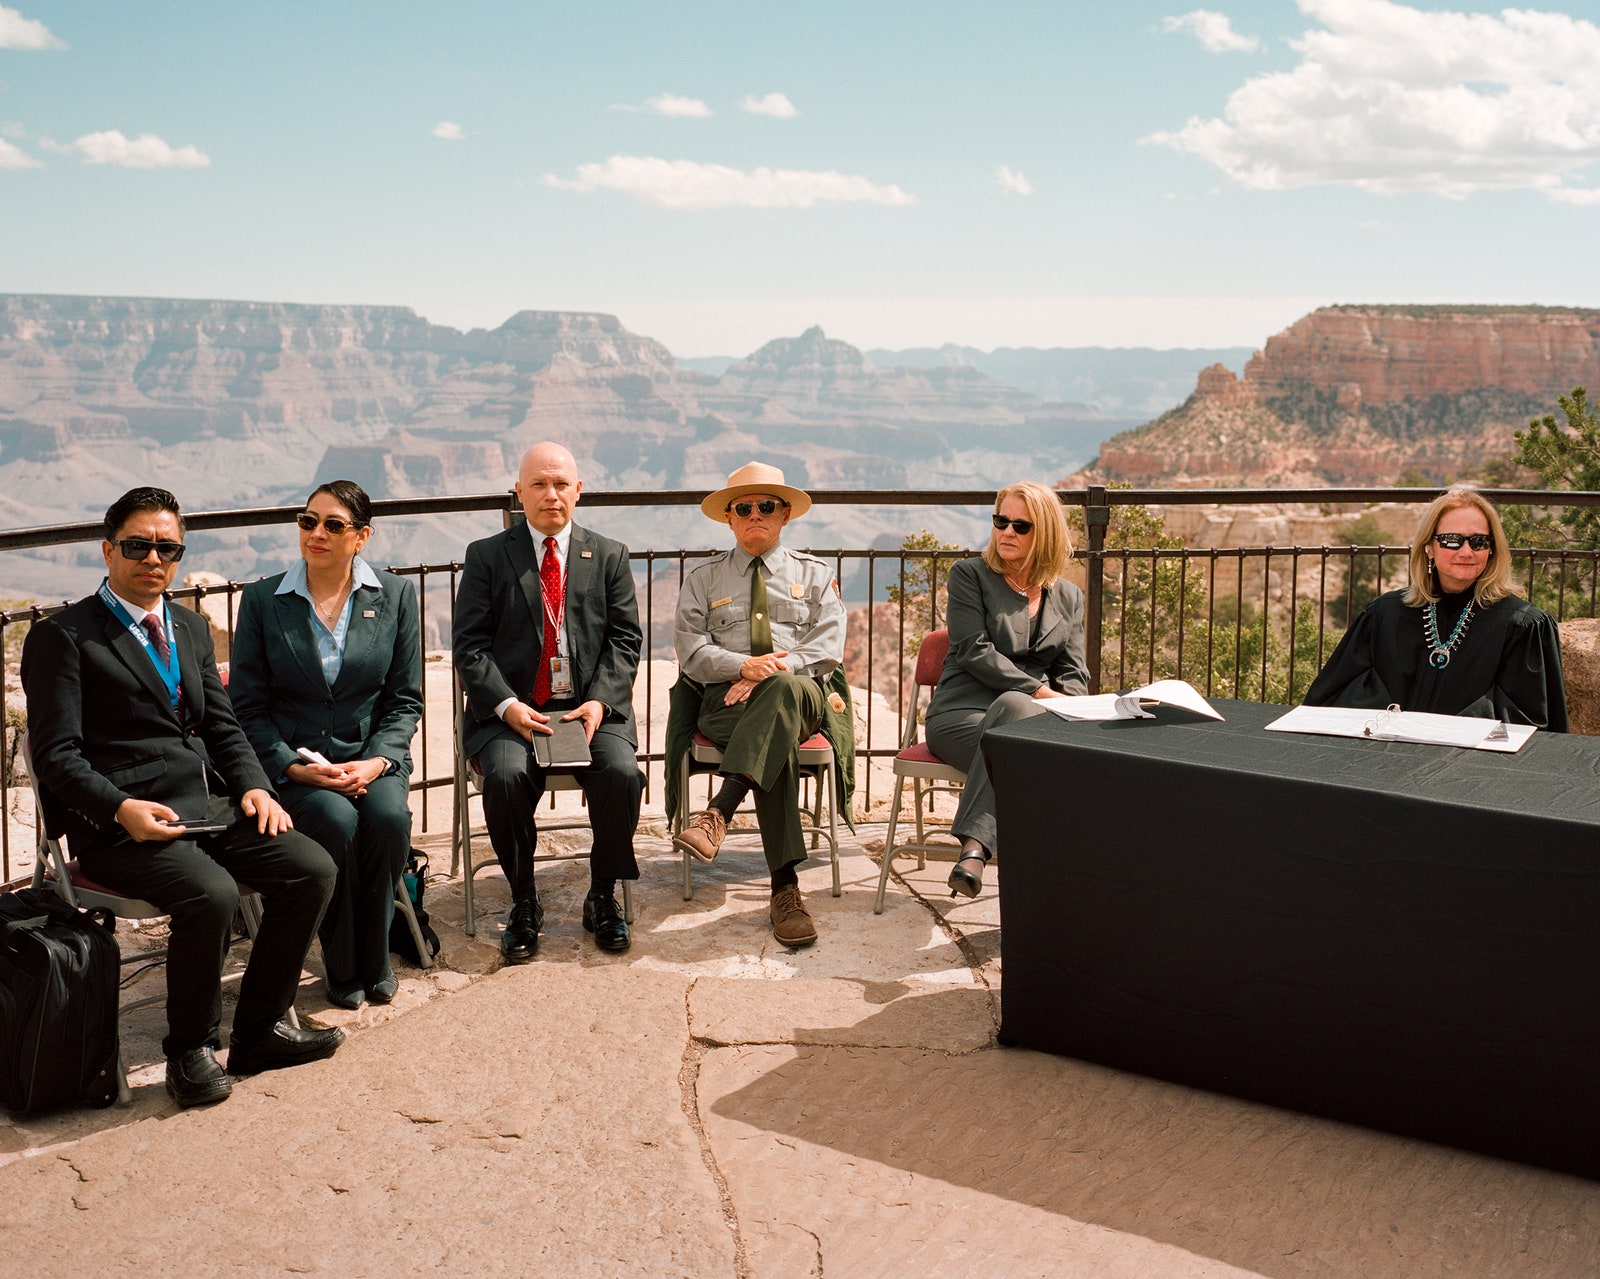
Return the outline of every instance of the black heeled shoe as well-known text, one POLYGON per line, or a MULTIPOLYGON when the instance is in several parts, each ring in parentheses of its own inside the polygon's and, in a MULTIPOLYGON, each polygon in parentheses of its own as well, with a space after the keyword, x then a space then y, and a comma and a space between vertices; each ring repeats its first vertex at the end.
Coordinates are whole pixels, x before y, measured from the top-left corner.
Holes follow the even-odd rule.
POLYGON ((983 886, 983 871, 988 859, 982 852, 962 853, 947 880, 952 897, 964 896, 970 899, 975 898, 980 894, 983 886), (975 863, 977 868, 975 872, 966 868, 968 862, 975 863))

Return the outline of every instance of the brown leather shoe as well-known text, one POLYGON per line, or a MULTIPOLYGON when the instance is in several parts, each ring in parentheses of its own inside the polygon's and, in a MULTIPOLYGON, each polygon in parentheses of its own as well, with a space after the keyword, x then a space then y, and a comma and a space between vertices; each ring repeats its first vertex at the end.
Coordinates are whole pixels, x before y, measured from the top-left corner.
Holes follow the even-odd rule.
POLYGON ((770 909, 774 938, 782 944, 791 947, 803 947, 816 942, 817 934, 814 922, 806 910, 798 887, 790 886, 781 889, 772 896, 770 909))
POLYGON ((673 838, 674 848, 691 854, 700 860, 709 863, 715 859, 726 834, 728 825, 727 819, 716 808, 708 808, 695 814, 685 828, 673 838))

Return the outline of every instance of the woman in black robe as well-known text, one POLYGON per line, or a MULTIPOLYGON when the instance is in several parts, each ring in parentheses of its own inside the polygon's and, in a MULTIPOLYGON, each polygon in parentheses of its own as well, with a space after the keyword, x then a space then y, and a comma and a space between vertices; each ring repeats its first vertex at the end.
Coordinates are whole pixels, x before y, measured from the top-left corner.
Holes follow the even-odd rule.
POLYGON ((1408 587, 1381 595, 1358 616, 1308 690, 1306 704, 1382 709, 1394 703, 1404 710, 1499 719, 1561 732, 1568 728, 1557 625, 1546 613, 1514 595, 1508 542, 1494 506, 1471 489, 1452 488, 1426 509, 1411 546, 1408 587))

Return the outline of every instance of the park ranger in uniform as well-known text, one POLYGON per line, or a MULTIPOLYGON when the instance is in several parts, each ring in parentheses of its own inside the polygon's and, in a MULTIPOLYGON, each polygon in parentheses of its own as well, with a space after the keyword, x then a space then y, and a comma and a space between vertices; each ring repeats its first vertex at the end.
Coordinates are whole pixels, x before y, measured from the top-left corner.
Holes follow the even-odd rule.
POLYGON ((787 946, 804 946, 816 940, 816 929, 798 890, 797 867, 806 858, 799 809, 798 745, 816 732, 828 715, 849 715, 841 698, 823 686, 842 665, 846 621, 833 569, 818 557, 786 549, 779 543, 784 526, 810 509, 809 495, 785 483, 781 469, 753 461, 731 474, 725 487, 707 497, 700 507, 709 518, 729 525, 737 545, 696 568, 684 583, 676 619, 675 648, 682 673, 701 687, 695 727, 724 749, 721 789, 675 839, 675 846, 707 862, 715 858, 735 809, 752 789, 763 848, 772 877, 771 918, 776 939, 787 946))

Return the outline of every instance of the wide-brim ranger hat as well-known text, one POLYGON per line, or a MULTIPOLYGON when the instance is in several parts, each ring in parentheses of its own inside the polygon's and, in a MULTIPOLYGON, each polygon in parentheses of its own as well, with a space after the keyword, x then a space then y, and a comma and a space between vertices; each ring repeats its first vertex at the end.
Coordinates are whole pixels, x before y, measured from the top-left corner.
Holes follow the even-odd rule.
POLYGON ((807 493, 784 482, 783 472, 777 467, 753 461, 729 474, 726 486, 710 494, 701 504, 702 512, 709 518, 720 523, 727 523, 729 504, 748 494, 769 494, 789 502, 791 519, 802 515, 811 507, 811 499, 807 493))

